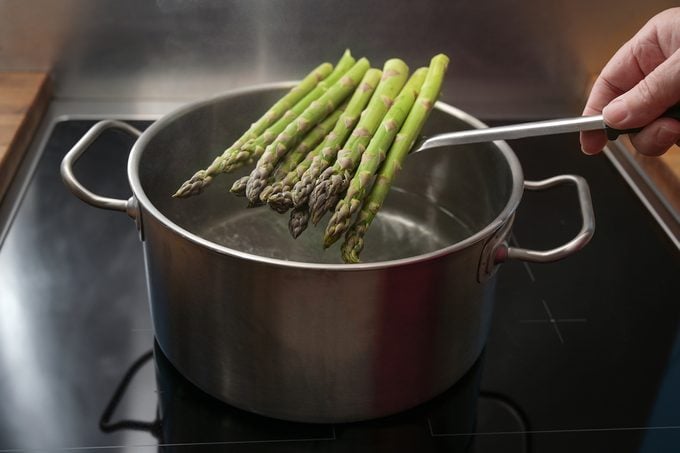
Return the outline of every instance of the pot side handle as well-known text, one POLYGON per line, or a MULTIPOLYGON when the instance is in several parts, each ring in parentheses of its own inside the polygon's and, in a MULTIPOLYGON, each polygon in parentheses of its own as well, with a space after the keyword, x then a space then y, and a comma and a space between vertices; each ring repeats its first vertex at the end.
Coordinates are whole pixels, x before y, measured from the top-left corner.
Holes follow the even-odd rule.
POLYGON ((63 182, 69 189, 72 193, 85 202, 93 206, 104 209, 125 212, 133 219, 137 219, 138 215, 138 208, 136 200, 133 196, 127 200, 117 199, 105 197, 95 194, 87 189, 78 181, 73 172, 73 166, 80 157, 105 130, 112 129, 117 129, 126 132, 135 137, 141 136, 141 132, 137 129, 125 123, 114 120, 105 120, 97 123, 69 150, 61 162, 60 171, 63 182))
POLYGON ((575 175, 561 175, 540 181, 524 181, 524 189, 537 191, 544 190, 562 184, 572 184, 576 186, 582 221, 581 229, 573 239, 566 243, 550 250, 540 251, 515 247, 500 247, 496 252, 496 262, 502 262, 508 259, 517 259, 529 262, 545 263, 560 260, 582 249, 592 238, 595 228, 595 221, 591 196, 588 184, 583 177, 575 175))

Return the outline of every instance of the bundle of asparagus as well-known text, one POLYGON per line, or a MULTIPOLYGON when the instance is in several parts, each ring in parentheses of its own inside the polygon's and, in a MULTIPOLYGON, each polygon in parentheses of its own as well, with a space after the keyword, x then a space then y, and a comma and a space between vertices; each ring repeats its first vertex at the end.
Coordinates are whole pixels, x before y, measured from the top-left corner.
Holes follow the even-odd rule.
POLYGON ((384 64, 382 80, 348 141, 338 154, 333 166, 324 170, 316 181, 310 196, 309 202, 312 221, 315 225, 321 218, 334 204, 341 193, 347 188, 347 184, 365 150, 387 111, 404 85, 408 77, 409 68, 401 59, 391 59, 384 64))
POLYGON ((289 227, 292 237, 298 237, 305 229, 310 219, 316 224, 329 209, 333 214, 326 228, 323 247, 328 247, 346 233, 341 249, 344 262, 356 263, 363 248, 363 238, 386 197, 394 179, 438 97, 449 59, 443 54, 433 57, 428 68, 420 68, 409 77, 409 67, 399 59, 388 60, 381 70, 371 68, 367 58, 355 60, 347 50, 334 68, 327 63, 318 66, 295 87, 278 101, 231 146, 216 158, 210 166, 197 172, 178 189, 174 196, 180 198, 198 194, 208 186, 216 175, 229 172, 258 158, 252 173, 232 183, 231 192, 247 198, 250 206, 266 204, 279 213, 284 213, 291 209, 289 227))
POLYGON ((347 233, 341 249, 343 260, 348 263, 360 263, 359 255, 363 248, 363 238, 388 194, 392 182, 400 169, 405 158, 412 147, 439 95, 443 79, 449 60, 447 56, 439 54, 432 59, 424 83, 416 100, 388 153, 386 158, 376 177, 375 182, 358 215, 356 220, 347 233))
POLYGON ((313 70, 297 85, 278 101, 237 140, 219 156, 212 163, 207 169, 199 170, 189 180, 185 181, 173 196, 181 198, 199 194, 209 185, 215 175, 232 171, 247 161, 256 150, 269 143, 294 119, 300 114, 299 110, 305 108, 325 92, 329 84, 335 83, 355 62, 348 49, 338 62, 335 68, 329 63, 323 63, 313 70))
MULTIPOLYGON (((420 68, 412 76, 399 94, 383 119, 381 126, 361 156, 361 160, 351 181, 343 181, 342 185, 348 188, 344 198, 335 205, 335 211, 326 229, 324 240, 324 247, 329 247, 348 229, 351 218, 359 209, 376 172, 379 166, 383 161, 394 138, 411 108, 423 84, 428 68, 420 68)), ((340 187, 337 192, 342 192, 344 188, 340 187)))
MULTIPOLYGON (((325 138, 319 147, 307 155, 303 161, 282 178, 271 186, 271 191, 266 200, 272 208, 282 213, 286 212, 293 205, 300 207, 306 205, 306 198, 302 200, 300 196, 301 190, 299 184, 312 186, 321 170, 335 159, 338 150, 352 131, 358 120, 361 113, 371 98, 381 77, 382 71, 375 69, 370 69, 366 73, 360 85, 348 103, 346 109, 337 121, 333 129, 325 138), (294 194, 298 195, 294 199, 294 194)), ((297 237, 299 234, 292 234, 297 237)))

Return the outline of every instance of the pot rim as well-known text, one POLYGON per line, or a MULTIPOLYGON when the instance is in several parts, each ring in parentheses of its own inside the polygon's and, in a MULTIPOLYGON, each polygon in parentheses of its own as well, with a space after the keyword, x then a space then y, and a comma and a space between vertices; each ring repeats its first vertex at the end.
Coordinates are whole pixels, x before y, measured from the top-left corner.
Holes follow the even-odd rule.
MULTIPOLYGON (((439 258, 466 248, 490 235, 509 219, 519 204, 523 191, 523 172, 518 159, 506 141, 494 141, 493 143, 502 153, 508 163, 512 177, 512 192, 504 207, 494 220, 472 235, 463 240, 432 252, 394 260, 351 264, 334 264, 294 261, 265 257, 236 250, 207 240, 183 228, 168 218, 153 205, 142 188, 138 170, 139 162, 146 146, 170 122, 196 109, 224 99, 266 90, 290 88, 295 85, 295 81, 262 84, 228 91, 218 95, 184 105, 166 114, 147 128, 133 145, 128 161, 128 178, 133 194, 145 211, 161 222, 162 225, 186 240, 220 254, 276 266, 300 269, 338 271, 352 271, 375 270, 420 263, 439 258)), ((441 101, 437 101, 434 108, 466 122, 476 128, 485 128, 486 124, 469 114, 441 101)))

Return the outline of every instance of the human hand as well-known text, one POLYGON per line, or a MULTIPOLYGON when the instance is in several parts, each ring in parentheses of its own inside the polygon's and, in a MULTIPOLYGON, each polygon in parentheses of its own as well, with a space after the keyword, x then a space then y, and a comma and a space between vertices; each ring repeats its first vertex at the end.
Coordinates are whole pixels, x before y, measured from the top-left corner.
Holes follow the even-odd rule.
MULTIPOLYGON (((645 127, 638 133, 631 136, 631 142, 640 153, 653 156, 662 154, 680 140, 680 121, 670 118, 659 118, 666 110, 680 101, 680 6, 657 14, 630 40, 620 48, 606 65, 594 84, 583 112, 584 115, 603 114, 606 125, 618 129, 645 127)), ((600 131, 581 132, 581 144, 584 154, 596 154, 608 143, 604 132, 600 131)))

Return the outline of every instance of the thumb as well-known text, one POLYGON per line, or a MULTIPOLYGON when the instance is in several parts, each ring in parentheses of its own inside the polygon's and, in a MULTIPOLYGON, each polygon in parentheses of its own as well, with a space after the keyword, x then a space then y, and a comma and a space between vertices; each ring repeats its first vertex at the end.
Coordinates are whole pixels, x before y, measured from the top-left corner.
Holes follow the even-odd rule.
POLYGON ((603 109, 604 120, 608 125, 618 129, 636 128, 645 126, 663 114, 663 112, 680 101, 680 51, 676 50, 670 57, 659 65, 643 79, 627 92, 615 99, 603 109))

